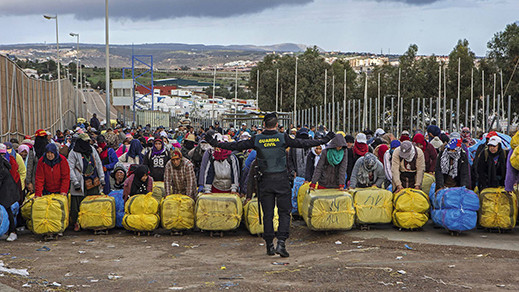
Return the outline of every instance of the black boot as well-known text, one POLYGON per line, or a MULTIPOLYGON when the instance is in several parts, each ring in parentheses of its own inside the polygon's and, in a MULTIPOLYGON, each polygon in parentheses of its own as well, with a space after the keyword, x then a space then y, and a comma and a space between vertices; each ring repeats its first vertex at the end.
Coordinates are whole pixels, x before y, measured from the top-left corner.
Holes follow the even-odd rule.
POLYGON ((276 253, 273 242, 271 241, 273 240, 266 240, 266 243, 267 255, 272 256, 276 254, 276 253))
POLYGON ((276 253, 280 255, 282 257, 289 257, 289 254, 287 250, 286 251, 285 240, 278 240, 277 242, 276 253))

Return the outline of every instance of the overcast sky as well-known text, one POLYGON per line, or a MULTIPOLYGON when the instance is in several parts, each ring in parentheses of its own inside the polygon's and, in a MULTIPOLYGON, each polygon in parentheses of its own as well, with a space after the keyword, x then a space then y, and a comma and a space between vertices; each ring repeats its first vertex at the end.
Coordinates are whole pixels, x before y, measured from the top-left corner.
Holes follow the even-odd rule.
MULTIPOLYGON (((116 44, 147 43, 163 43, 232 44, 244 44, 265 45, 289 42, 310 45, 316 45, 328 51, 332 50, 366 52, 403 53, 412 42, 418 45, 420 54, 448 54, 460 38, 467 38, 472 49, 478 56, 486 55, 486 45, 495 33, 504 29, 506 25, 518 21, 519 1, 515 0, 110 0, 110 42, 116 44)), ((81 42, 92 43, 104 43, 104 0, 0 0, 0 44, 55 42, 55 23, 43 18, 43 14, 59 14, 59 42, 76 42, 68 34, 73 31, 81 34, 81 42)))

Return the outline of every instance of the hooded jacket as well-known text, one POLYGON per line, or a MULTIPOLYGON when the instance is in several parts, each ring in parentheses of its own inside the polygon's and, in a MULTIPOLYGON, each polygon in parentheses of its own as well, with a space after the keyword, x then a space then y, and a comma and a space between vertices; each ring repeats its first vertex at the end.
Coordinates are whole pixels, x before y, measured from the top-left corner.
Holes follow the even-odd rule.
POLYGON ((314 187, 316 183, 319 183, 319 186, 326 188, 343 188, 345 184, 347 167, 348 163, 348 156, 346 146, 347 146, 346 141, 342 135, 336 135, 330 142, 326 149, 322 150, 321 158, 314 172, 311 182, 314 187), (327 157, 327 153, 330 148, 335 148, 338 147, 342 147, 344 152, 343 159, 338 165, 334 166, 329 163, 327 157))
POLYGON ((46 162, 45 155, 40 158, 37 165, 35 183, 35 196, 40 198, 43 194, 64 193, 68 193, 70 184, 70 170, 68 162, 66 158, 62 155, 57 152, 57 147, 55 153, 58 162, 52 166, 46 162))
POLYGON ((315 171, 315 165, 316 159, 322 157, 322 153, 321 151, 321 155, 318 156, 315 152, 315 147, 313 147, 306 157, 306 167, 305 176, 304 174, 305 181, 311 181, 314 173, 315 171))
POLYGON ((163 150, 153 156, 154 147, 145 154, 143 162, 144 165, 148 166, 150 171, 150 175, 153 177, 154 181, 164 181, 165 168, 167 164, 170 159, 170 152, 165 148, 165 144, 162 143, 163 150))
POLYGON ((370 153, 369 153, 364 156, 358 159, 353 169, 352 174, 350 181, 350 187, 355 188, 359 187, 358 177, 360 171, 370 172, 366 169, 364 161, 367 156, 371 156, 375 157, 376 161, 375 165, 372 171, 372 178, 368 186, 364 187, 370 187, 375 184, 378 188, 382 188, 383 184, 386 179, 384 169, 382 164, 376 156, 370 153))
POLYGON ((124 182, 126 179, 127 171, 123 164, 121 162, 117 162, 115 166, 109 177, 110 181, 110 185, 111 191, 121 189, 123 189, 124 183, 124 182), (120 170, 122 170, 123 171, 125 175, 120 187, 117 187, 116 184, 115 177, 115 173, 120 170))
MULTIPOLYGON (((68 160, 70 171, 70 194, 73 196, 84 196, 85 188, 84 184, 83 167, 83 157, 81 153, 72 150, 69 154, 68 160), (77 191, 76 188, 81 188, 77 191)), ((92 151, 92 156, 93 156, 97 172, 102 185, 104 185, 105 181, 103 167, 101 160, 96 150, 91 145, 92 151)))
POLYGON ((238 192, 239 188, 239 182, 240 172, 238 160, 234 154, 230 154, 228 158, 221 161, 217 161, 213 159, 213 150, 205 152, 200 171, 199 180, 199 185, 204 187, 204 193, 210 193, 212 186, 222 191, 238 192))
POLYGON ((13 204, 19 200, 19 194, 18 188, 10 172, 11 166, 8 160, 0 157, 0 203, 5 209, 10 208, 12 204, 13 204))
POLYGON ((506 168, 506 154, 499 143, 497 153, 491 154, 487 146, 479 156, 477 160, 477 170, 478 178, 477 182, 480 191, 490 187, 500 187, 505 186, 506 168))

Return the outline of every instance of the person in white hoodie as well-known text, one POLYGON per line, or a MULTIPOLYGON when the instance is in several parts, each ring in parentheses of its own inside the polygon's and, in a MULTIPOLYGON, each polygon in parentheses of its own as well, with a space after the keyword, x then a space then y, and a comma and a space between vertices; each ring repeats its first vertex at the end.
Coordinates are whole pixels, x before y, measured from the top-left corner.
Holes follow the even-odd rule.
POLYGON ((305 176, 304 177, 306 182, 310 182, 311 181, 316 167, 321 157, 322 150, 322 146, 320 144, 319 146, 313 147, 311 149, 307 156, 305 176))

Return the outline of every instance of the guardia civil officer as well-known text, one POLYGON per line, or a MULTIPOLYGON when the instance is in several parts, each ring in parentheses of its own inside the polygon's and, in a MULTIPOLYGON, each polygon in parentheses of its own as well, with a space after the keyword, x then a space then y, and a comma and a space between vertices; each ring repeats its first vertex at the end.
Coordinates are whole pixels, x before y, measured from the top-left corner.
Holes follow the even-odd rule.
POLYGON ((257 160, 259 171, 263 174, 258 186, 260 195, 260 200, 264 214, 263 216, 264 230, 263 236, 266 243, 267 255, 273 255, 278 254, 282 257, 288 257, 289 253, 287 252, 285 242, 289 235, 291 204, 291 192, 289 179, 286 162, 286 148, 308 148, 328 143, 335 135, 333 132, 328 133, 324 138, 315 140, 292 139, 286 134, 278 132, 278 121, 276 113, 270 113, 264 116, 263 124, 264 130, 261 134, 254 135, 251 139, 237 142, 218 142, 211 138, 215 131, 210 131, 206 137, 208 141, 212 146, 230 150, 236 150, 240 151, 254 148, 257 152, 257 160), (279 224, 277 235, 274 232, 273 224, 274 208, 277 201, 279 224), (274 250, 273 238, 277 236, 277 246, 274 250))

